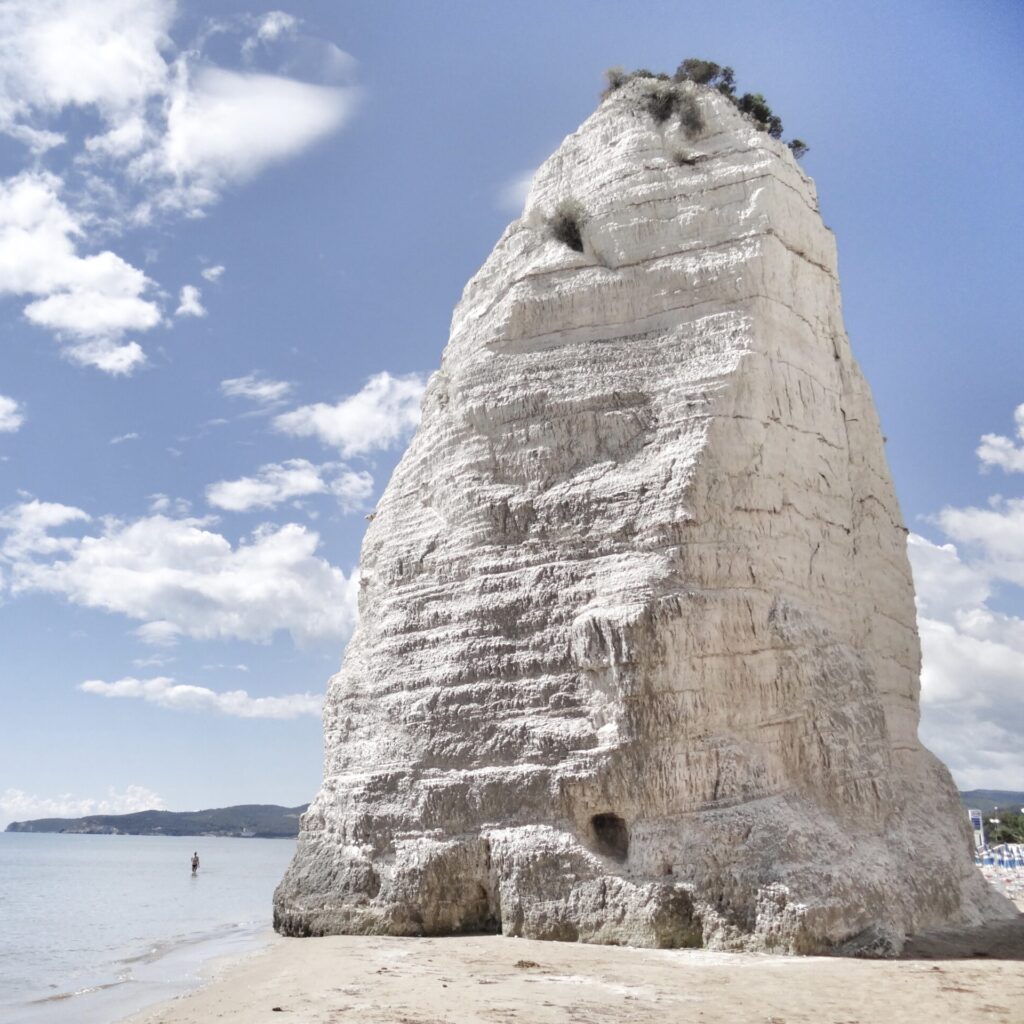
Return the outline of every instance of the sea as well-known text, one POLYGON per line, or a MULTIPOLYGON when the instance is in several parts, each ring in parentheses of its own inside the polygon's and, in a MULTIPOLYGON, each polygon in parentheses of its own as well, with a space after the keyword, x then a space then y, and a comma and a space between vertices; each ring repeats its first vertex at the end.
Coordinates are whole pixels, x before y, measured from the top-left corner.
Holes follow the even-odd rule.
POLYGON ((111 1024, 151 1004, 181 995, 201 982, 203 968, 215 959, 259 948, 271 935, 272 894, 295 850, 295 840, 12 833, 0 833, 0 1022, 10 1024, 111 1024), (194 851, 200 855, 200 869, 194 878, 189 864, 194 851))

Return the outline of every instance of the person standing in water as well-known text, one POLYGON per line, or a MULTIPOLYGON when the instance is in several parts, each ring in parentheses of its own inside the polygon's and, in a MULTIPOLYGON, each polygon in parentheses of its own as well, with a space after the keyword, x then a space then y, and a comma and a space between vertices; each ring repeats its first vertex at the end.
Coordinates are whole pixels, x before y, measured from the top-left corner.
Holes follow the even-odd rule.
POLYGON ((191 859, 191 864, 192 874, 194 877, 197 873, 199 866, 199 860, 198 853, 194 852, 191 859))

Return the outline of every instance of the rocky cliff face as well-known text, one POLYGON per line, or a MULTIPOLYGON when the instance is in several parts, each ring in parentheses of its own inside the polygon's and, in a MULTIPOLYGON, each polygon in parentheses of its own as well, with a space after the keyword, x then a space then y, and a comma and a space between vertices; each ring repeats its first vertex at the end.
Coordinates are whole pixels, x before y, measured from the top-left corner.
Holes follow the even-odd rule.
POLYGON ((917 742, 919 650, 905 536, 872 400, 843 333, 834 241, 820 219, 814 189, 785 147, 757 130, 716 93, 690 85, 706 126, 692 139, 673 117, 659 125, 644 107, 645 81, 616 91, 537 172, 523 217, 510 225, 456 307, 449 344, 425 396, 422 425, 384 494, 363 545, 360 623, 327 695, 324 786, 304 818, 297 855, 275 896, 275 926, 290 935, 341 932, 425 934, 498 929, 509 935, 646 945, 815 951, 898 950, 907 933, 1011 912, 986 890, 971 861, 968 828, 947 770, 917 742), (552 238, 545 218, 566 197, 583 208, 582 253, 552 238))

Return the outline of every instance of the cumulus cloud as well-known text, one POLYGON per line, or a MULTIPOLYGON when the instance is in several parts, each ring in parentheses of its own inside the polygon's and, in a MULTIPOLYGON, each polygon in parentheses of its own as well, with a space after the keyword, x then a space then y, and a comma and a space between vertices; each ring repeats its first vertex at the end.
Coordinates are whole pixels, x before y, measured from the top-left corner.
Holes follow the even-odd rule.
POLYGON ((224 265, 215 265, 206 268, 201 271, 201 276, 207 281, 213 283, 218 282, 225 271, 224 265))
POLYGON ((937 515, 936 521, 946 535, 972 552, 976 566, 990 578, 1024 586, 1024 499, 1005 499, 994 497, 989 508, 968 507, 964 508, 946 507, 937 515))
POLYGON ((110 787, 105 798, 81 798, 68 793, 53 797, 40 797, 15 788, 9 788, 0 793, 0 824, 13 820, 21 821, 42 818, 73 818, 94 815, 123 814, 146 810, 159 810, 167 808, 164 800, 156 793, 140 785, 128 785, 122 792, 110 787))
POLYGON ((175 316, 205 317, 207 313, 201 302, 201 291, 194 285, 184 285, 180 291, 179 304, 175 312, 175 316))
POLYGON ((221 393, 230 398, 243 398, 264 406, 276 405, 288 399, 294 389, 291 383, 263 377, 255 372, 242 377, 226 379, 220 382, 221 393))
POLYGON ((16 564, 32 556, 43 555, 52 555, 70 550, 77 542, 77 538, 70 536, 54 537, 50 531, 78 522, 90 522, 90 516, 80 509, 59 503, 43 502, 34 498, 0 511, 0 530, 6 534, 0 547, 0 559, 16 564))
POLYGON ((346 636, 355 622, 357 581, 317 555, 319 535, 302 525, 262 526, 236 544, 212 528, 211 520, 193 518, 175 519, 158 513, 128 521, 107 517, 83 536, 51 532, 74 523, 91 523, 90 517, 78 508, 32 500, 0 512, 0 530, 7 531, 0 555, 7 568, 7 588, 10 594, 37 592, 56 594, 75 604, 121 614, 140 622, 140 640, 165 644, 183 636, 204 639, 234 638, 265 643, 278 631, 287 631, 298 644, 346 636))
POLYGON ((129 372, 145 360, 138 343, 120 344, 121 337, 129 330, 148 330, 160 322, 160 306, 146 295, 153 285, 144 273, 108 250, 82 257, 76 245, 85 232, 60 197, 61 180, 46 171, 27 171, 0 182, 0 293, 38 296, 23 309, 27 320, 56 332, 65 340, 66 354, 74 360, 115 374, 129 372))
POLYGON ((316 438, 325 444, 336 448, 345 456, 361 455, 393 447, 415 430, 420 418, 420 404, 425 387, 423 379, 417 375, 395 377, 385 371, 372 377, 360 391, 333 404, 320 403, 303 406, 275 417, 273 424, 277 431, 291 436, 316 438))
POLYGON ((147 358, 141 347, 134 341, 122 345, 104 338, 96 341, 79 343, 65 347, 62 354, 70 361, 85 366, 91 366, 113 376, 129 376, 138 368, 146 364, 147 358))
MULTIPOLYGON (((303 68, 281 65, 278 73, 233 70, 213 65, 202 48, 213 34, 250 32, 264 48, 288 38, 299 44, 296 19, 274 10, 257 21, 248 16, 206 22, 193 49, 179 51, 170 34, 178 10, 173 0, 6 0, 0 6, 0 131, 23 142, 36 157, 59 146, 66 159, 59 174, 37 166, 0 181, 0 293, 27 297, 24 314, 28 321, 58 336, 69 359, 114 375, 129 375, 147 361, 140 345, 123 337, 129 332, 145 332, 164 322, 154 281, 110 250, 90 253, 100 229, 106 237, 126 228, 145 225, 161 212, 202 216, 224 191, 299 153, 341 127, 356 107, 359 92, 351 85, 317 84, 288 75, 303 68)), ((187 285, 176 314, 203 316, 198 289, 187 285)), ((212 266, 203 276, 213 282, 224 268, 212 266)))
POLYGON ((216 713, 243 718, 290 719, 302 716, 320 716, 322 707, 322 697, 309 693, 293 694, 277 697, 252 697, 244 690, 220 692, 201 686, 180 684, 168 677, 141 679, 128 677, 112 682, 91 680, 81 683, 78 688, 84 692, 112 699, 120 698, 139 699, 169 710, 216 713))
POLYGON ((373 477, 365 471, 357 472, 332 464, 316 465, 304 459, 293 459, 280 464, 268 464, 261 467, 256 476, 214 483, 207 488, 206 494, 209 505, 229 511, 242 512, 257 508, 264 509, 273 507, 287 501, 309 496, 331 493, 335 495, 344 511, 356 511, 363 507, 373 490, 373 477))
POLYGON ((10 433, 15 432, 23 425, 25 417, 22 406, 15 400, 9 397, 0 395, 0 433, 6 432, 10 433))
MULTIPOLYGON (((1024 586, 1024 499, 993 496, 986 507, 946 507, 928 521, 947 538, 941 545, 911 533, 907 545, 915 580, 923 657, 921 738, 949 764, 961 787, 1024 788, 1024 765, 1019 752, 1024 719, 1024 618, 997 608, 1000 599, 1020 603, 1015 587, 1024 586)), ((999 466, 1008 472, 1017 472, 1013 441, 986 434, 977 452, 983 468, 999 466)), ((1024 424, 1024 405, 1014 412, 1019 425, 1024 424)))
POLYGON ((949 765, 962 789, 990 786, 1024 788, 1024 767, 1020 755, 1020 737, 1024 722, 1024 620, 989 608, 990 587, 983 571, 964 562, 954 545, 936 545, 912 533, 909 548, 918 596, 918 622, 923 649, 921 739, 949 765))
MULTIPOLYGON (((165 88, 168 67, 161 52, 169 43, 168 32, 176 10, 174 0, 8 0, 0 6, 0 126, 7 130, 41 115, 56 114, 70 106, 95 108, 104 119, 113 122, 165 88)), ((39 125, 28 125, 38 131, 39 125)))
POLYGON ((1019 443, 1024 441, 1024 404, 1020 404, 1014 411, 1014 418, 1017 430, 1015 439, 995 434, 984 434, 976 451, 984 470, 997 466, 1007 473, 1017 473, 1024 472, 1024 444, 1019 443))

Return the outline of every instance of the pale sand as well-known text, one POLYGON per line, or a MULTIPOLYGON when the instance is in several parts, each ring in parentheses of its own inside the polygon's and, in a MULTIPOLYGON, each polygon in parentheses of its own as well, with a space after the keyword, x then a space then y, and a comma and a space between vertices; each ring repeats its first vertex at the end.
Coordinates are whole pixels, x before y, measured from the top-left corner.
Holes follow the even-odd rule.
POLYGON ((266 949, 220 969, 218 976, 190 995, 130 1018, 136 1024, 212 1024, 216 1022, 329 1024, 347 1022, 366 1024, 630 1024, 749 1024, 890 1024, 972 1022, 1019 1024, 1024 1020, 1024 961, 987 959, 875 961, 635 949, 481 936, 425 939, 344 936, 309 939, 285 939, 275 936, 266 949))

